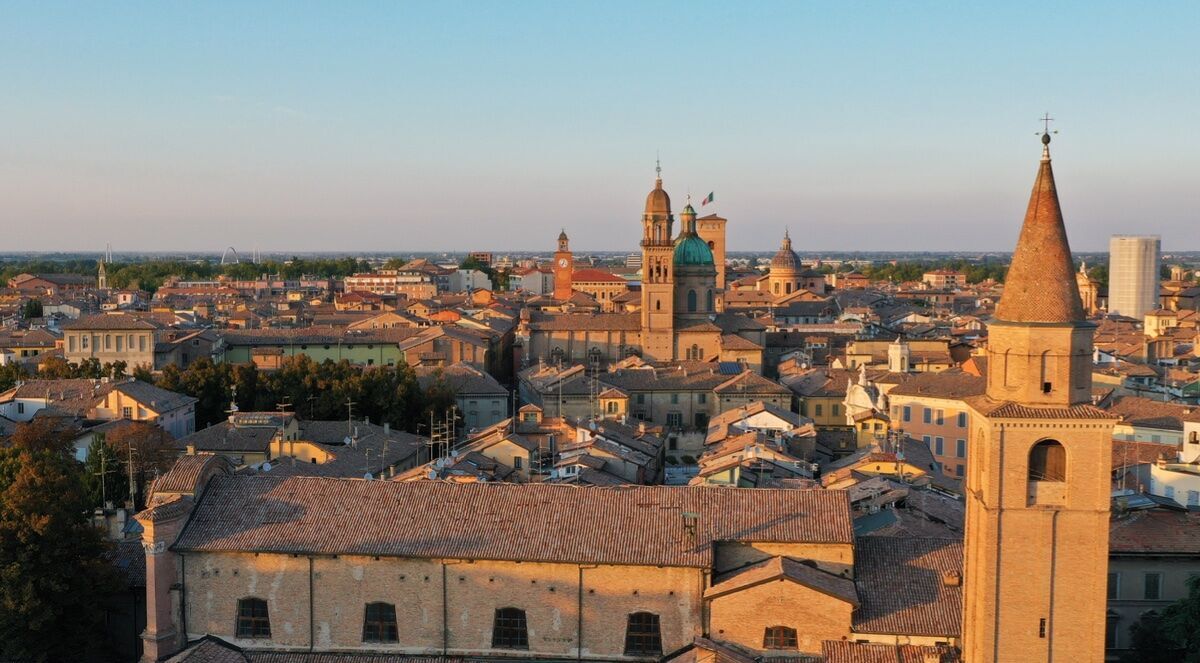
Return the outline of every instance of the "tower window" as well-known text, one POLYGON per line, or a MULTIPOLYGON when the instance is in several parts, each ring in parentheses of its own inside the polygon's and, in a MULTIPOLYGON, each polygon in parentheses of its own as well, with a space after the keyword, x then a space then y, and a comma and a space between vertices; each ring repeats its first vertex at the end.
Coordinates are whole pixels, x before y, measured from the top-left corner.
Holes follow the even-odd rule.
POLYGON ((763 649, 786 650, 793 650, 798 648, 798 642, 796 629, 784 626, 772 626, 765 629, 763 645, 763 649))
POLYGON ((1028 473, 1028 480, 1033 481, 1042 481, 1061 482, 1066 480, 1066 456, 1064 447, 1058 442, 1054 440, 1045 440, 1035 445, 1030 451, 1028 473))
POLYGON ((687 302, 688 312, 696 312, 698 304, 698 299, 697 294, 695 290, 689 290, 687 296, 687 302))
POLYGON ((711 313, 714 309, 714 297, 713 292, 711 289, 707 291, 706 300, 707 311, 711 313))
POLYGON ((658 656, 662 655, 662 642, 659 615, 646 612, 637 612, 629 615, 628 619, 625 649, 625 656, 644 656, 649 655, 658 656))

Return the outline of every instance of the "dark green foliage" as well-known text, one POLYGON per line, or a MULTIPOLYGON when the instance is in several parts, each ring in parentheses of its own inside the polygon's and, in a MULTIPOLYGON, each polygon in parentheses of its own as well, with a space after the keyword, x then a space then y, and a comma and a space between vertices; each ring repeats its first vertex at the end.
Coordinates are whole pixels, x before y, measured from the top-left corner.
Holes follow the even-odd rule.
POLYGON ((1168 606, 1160 612, 1148 611, 1130 629, 1131 641, 1129 650, 1122 655, 1121 663, 1200 663, 1200 576, 1192 576, 1187 582, 1188 596, 1168 606))
POLYGON ((115 505, 121 505, 129 498, 129 486, 126 466, 113 447, 106 442, 104 435, 96 434, 88 450, 88 458, 84 465, 82 479, 84 484, 88 506, 92 508, 103 507, 107 501, 115 505))
POLYGON ((303 418, 314 420, 338 420, 347 417, 347 400, 353 401, 353 417, 360 419, 365 417, 378 424, 387 423, 400 430, 418 431, 422 421, 427 429, 430 412, 436 412, 440 419, 454 402, 454 392, 444 381, 436 380, 424 394, 420 389, 414 371, 407 365, 366 367, 345 361, 317 363, 305 354, 286 359, 279 370, 261 373, 254 365, 214 364, 206 358, 198 360, 182 371, 170 366, 164 369, 155 382, 160 387, 199 398, 196 408, 196 425, 199 430, 227 418, 236 385, 236 400, 239 411, 274 411, 283 405, 303 418))
POLYGON ((974 262, 960 259, 937 261, 901 261, 865 267, 859 271, 872 280, 886 280, 898 283, 903 282, 920 281, 924 273, 941 269, 958 271, 965 274, 968 283, 977 283, 989 279, 1002 282, 1006 274, 1008 265, 999 261, 974 262))
POLYGON ((101 557, 105 545, 88 521, 88 507, 79 466, 70 453, 73 431, 58 429, 56 423, 45 419, 19 425, 10 447, 0 449, 0 659, 28 661, 56 661, 101 660, 103 656, 105 608, 110 597, 118 590, 118 580, 113 568, 101 557))
POLYGON ((34 318, 39 318, 43 316, 43 303, 38 299, 34 298, 25 302, 21 309, 21 317, 26 320, 34 318))

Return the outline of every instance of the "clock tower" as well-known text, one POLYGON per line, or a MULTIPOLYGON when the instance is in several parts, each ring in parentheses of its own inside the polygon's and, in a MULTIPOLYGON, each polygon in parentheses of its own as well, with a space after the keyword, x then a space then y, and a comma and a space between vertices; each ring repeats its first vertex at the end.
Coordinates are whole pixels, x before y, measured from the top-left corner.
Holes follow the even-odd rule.
POLYGON ((569 247, 568 237, 563 229, 558 238, 558 247, 554 257, 554 289, 553 296, 555 300, 568 300, 572 294, 573 257, 569 247))

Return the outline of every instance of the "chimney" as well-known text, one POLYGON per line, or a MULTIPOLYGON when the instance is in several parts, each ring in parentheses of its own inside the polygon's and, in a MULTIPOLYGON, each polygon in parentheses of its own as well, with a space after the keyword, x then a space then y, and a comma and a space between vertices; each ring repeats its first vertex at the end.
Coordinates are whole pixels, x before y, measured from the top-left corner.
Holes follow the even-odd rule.
POLYGON ((384 435, 386 436, 390 436, 390 424, 389 422, 385 422, 383 423, 383 427, 384 435))
POLYGON ((958 571, 947 571, 942 573, 942 584, 946 587, 959 587, 962 583, 962 574, 958 571))

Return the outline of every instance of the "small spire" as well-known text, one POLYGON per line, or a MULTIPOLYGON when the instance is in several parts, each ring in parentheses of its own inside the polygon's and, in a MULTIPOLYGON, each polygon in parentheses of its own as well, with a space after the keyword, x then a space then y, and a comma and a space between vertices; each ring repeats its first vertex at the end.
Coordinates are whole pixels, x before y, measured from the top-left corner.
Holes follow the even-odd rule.
POLYGON ((1043 147, 1042 161, 1050 161, 1049 145, 1051 141, 1051 133, 1057 133, 1057 130, 1053 132, 1050 132, 1049 125, 1054 120, 1047 111, 1039 120, 1043 122, 1044 128, 1041 136, 1041 140, 1043 147))
POLYGON ((658 153, 656 150, 656 178, 661 180, 661 161, 658 153))

